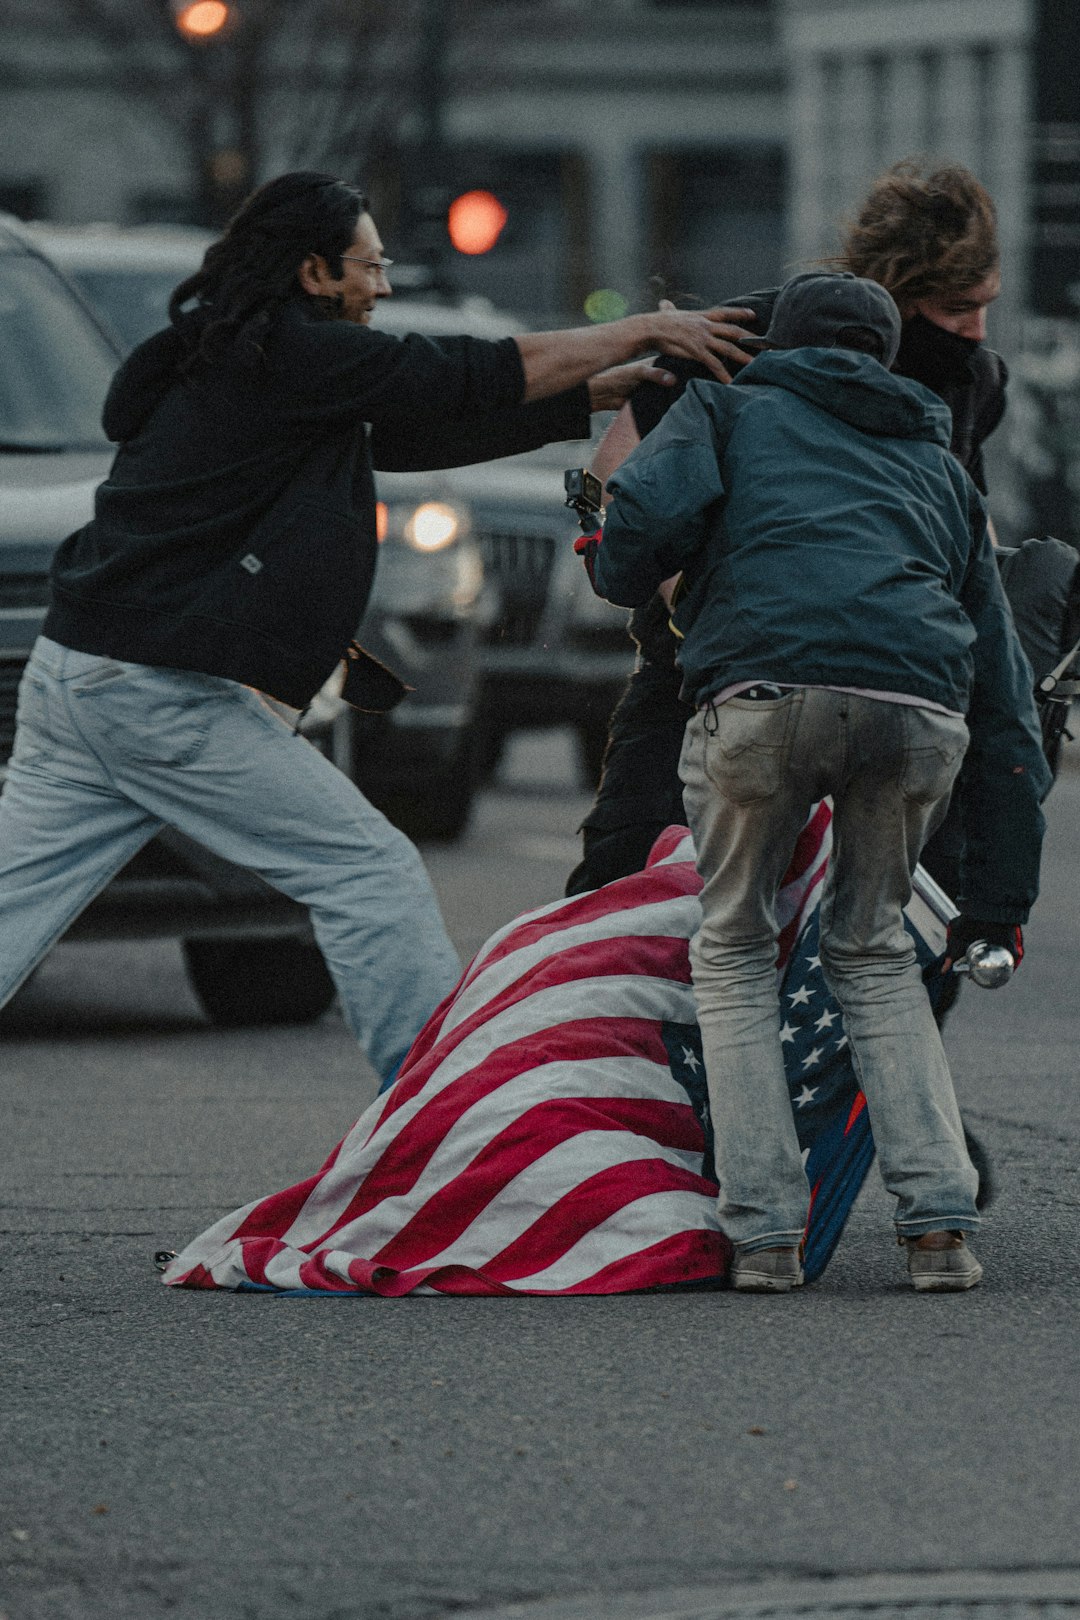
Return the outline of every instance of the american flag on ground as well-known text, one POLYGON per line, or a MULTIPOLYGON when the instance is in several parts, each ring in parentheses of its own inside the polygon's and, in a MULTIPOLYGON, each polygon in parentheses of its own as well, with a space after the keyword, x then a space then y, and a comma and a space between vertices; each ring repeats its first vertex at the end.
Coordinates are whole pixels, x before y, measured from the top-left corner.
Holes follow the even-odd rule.
MULTIPOLYGON (((722 1283, 731 1249, 717 1225, 708 1111, 688 963, 688 941, 697 924, 699 882, 686 829, 672 828, 658 840, 647 869, 603 888, 526 914, 492 937, 417 1039, 393 1088, 374 1102, 313 1177, 231 1213, 193 1241, 167 1268, 166 1283, 192 1287, 324 1293, 585 1294, 722 1283)), ((805 828, 780 897, 783 1033, 793 1102, 814 1196, 807 1241, 807 1277, 823 1270, 874 1154, 866 1118, 835 1005, 824 990, 816 954, 816 912, 829 849, 829 809, 822 804, 805 828)))

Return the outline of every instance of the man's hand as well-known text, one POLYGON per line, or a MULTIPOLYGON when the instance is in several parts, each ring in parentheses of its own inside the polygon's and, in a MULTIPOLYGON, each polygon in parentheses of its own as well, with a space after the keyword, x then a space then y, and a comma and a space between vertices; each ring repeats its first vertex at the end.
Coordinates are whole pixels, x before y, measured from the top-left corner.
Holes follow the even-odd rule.
POLYGON ((724 358, 740 364, 750 363, 757 345, 748 350, 738 346, 741 341, 754 334, 746 332, 746 325, 757 320, 753 311, 744 307, 716 307, 702 311, 676 310, 669 300, 662 300, 657 312, 648 318, 654 325, 654 341, 661 353, 694 360, 706 366, 720 381, 729 382, 732 376, 723 363, 724 358))
POLYGON ((979 920, 963 914, 951 920, 948 926, 945 958, 941 970, 943 974, 949 972, 955 963, 963 958, 972 944, 979 940, 991 946, 1001 947, 1011 952, 1017 969, 1024 955, 1022 930, 1020 925, 979 920))
POLYGON ((598 373, 587 381, 591 411, 608 411, 620 409, 635 389, 643 383, 650 382, 672 387, 677 379, 672 373, 656 366, 651 361, 642 360, 616 367, 598 373))

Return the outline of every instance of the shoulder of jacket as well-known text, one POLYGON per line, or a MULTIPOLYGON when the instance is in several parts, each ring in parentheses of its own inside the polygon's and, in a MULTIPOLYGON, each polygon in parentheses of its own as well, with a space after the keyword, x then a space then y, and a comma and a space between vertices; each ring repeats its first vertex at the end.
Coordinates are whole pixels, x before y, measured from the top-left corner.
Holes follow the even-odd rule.
POLYGON ((730 416, 747 405, 760 390, 737 386, 743 375, 741 371, 729 384, 712 377, 693 379, 687 386, 686 394, 690 394, 712 413, 722 416, 730 416))
POLYGON ((711 377, 707 379, 694 379, 687 387, 686 394, 708 418, 715 432, 722 435, 730 431, 737 417, 751 402, 758 391, 735 387, 732 383, 723 383, 711 377))
POLYGON ((304 356, 311 356, 310 363, 324 365, 360 363, 391 355, 402 348, 405 340, 384 331, 344 320, 329 320, 314 318, 301 312, 297 314, 289 313, 275 326, 271 340, 278 359, 286 359, 293 365, 304 356))

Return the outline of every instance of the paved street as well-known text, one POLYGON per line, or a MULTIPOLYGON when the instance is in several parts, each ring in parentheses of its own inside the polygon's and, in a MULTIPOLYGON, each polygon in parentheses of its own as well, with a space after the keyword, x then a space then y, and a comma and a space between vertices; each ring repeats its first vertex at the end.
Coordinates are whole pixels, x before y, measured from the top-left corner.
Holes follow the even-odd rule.
MULTIPOLYGON (((198 1015, 175 945, 61 947, 18 1001, 0 1038, 0 1615, 7 1620, 422 1620, 531 1598, 879 1571, 1079 1569, 1080 1095, 1075 1059, 1080 968, 1080 770, 1068 771, 1051 799, 1043 896, 1019 979, 999 995, 967 990, 948 1039, 964 1112, 993 1153, 1001 1190, 978 1246, 987 1282, 970 1296, 918 1299, 906 1289, 884 1197, 872 1181, 825 1278, 799 1295, 771 1300, 723 1294, 559 1300, 292 1300, 164 1290, 150 1260, 156 1248, 178 1248, 219 1213, 312 1172, 372 1095, 372 1079, 335 1014, 310 1028, 216 1033, 198 1015)), ((462 846, 426 852, 463 954, 514 913, 555 896, 576 853, 573 829, 585 802, 573 785, 568 743, 561 737, 520 740, 462 846)))

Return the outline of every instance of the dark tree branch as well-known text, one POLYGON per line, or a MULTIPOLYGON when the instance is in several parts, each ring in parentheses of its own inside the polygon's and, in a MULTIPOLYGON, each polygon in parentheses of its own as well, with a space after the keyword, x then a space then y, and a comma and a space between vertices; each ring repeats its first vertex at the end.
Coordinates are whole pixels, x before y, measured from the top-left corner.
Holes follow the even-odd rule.
MULTIPOLYGON (((148 62, 140 48, 146 36, 137 19, 131 17, 131 4, 136 7, 140 17, 161 38, 160 24, 164 19, 160 0, 130 0, 123 17, 104 0, 60 0, 74 26, 94 37, 110 54, 117 70, 121 88, 125 93, 150 103, 157 113, 174 125, 183 121, 184 115, 175 102, 176 79, 170 74, 163 74, 157 64, 148 62)), ((166 44, 184 49, 171 28, 171 38, 166 44)))
MULTIPOLYGON (((178 34, 168 0, 59 0, 58 9, 84 39, 93 39, 109 59, 111 80, 120 94, 142 104, 181 139, 192 163, 193 187, 207 216, 217 218, 237 200, 224 191, 260 178, 264 151, 273 148, 289 165, 327 168, 357 179, 363 166, 399 149, 402 124, 417 105, 417 58, 427 0, 235 0, 240 13, 235 30, 203 45, 191 45, 178 34), (244 161, 228 170, 227 148, 238 150, 244 161)), ((440 0, 451 11, 457 0, 440 0)))

